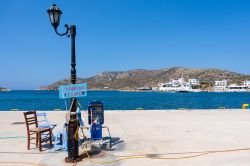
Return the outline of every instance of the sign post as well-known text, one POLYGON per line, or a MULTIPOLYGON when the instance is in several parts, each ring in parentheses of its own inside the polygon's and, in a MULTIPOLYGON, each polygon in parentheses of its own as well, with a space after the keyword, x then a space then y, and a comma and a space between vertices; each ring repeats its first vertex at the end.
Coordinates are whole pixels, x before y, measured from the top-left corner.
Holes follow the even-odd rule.
POLYGON ((87 95, 87 83, 84 83, 80 84, 73 84, 61 86, 58 87, 59 93, 59 98, 62 99, 70 98, 81 97, 86 97, 87 95))

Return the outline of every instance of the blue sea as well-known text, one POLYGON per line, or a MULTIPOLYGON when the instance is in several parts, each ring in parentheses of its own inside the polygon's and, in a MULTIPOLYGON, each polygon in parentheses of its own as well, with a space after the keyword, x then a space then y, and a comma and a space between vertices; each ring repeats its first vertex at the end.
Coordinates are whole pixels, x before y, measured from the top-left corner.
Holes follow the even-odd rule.
MULTIPOLYGON (((110 91, 88 91, 88 96, 83 98, 79 98, 79 101, 84 109, 87 109, 88 103, 92 100, 99 100, 104 102, 104 106, 106 110, 134 110, 139 108, 143 108, 145 110, 153 110, 158 109, 162 110, 175 109, 207 109, 228 108, 241 108, 242 104, 250 103, 250 93, 210 93, 206 92, 202 93, 174 93, 152 92, 132 92, 110 91)), ((26 91, 22 90, 14 91, 4 92, 0 92, 0 110, 9 110, 13 109, 24 110, 50 110, 59 109, 64 110, 69 107, 69 100, 66 101, 66 105, 64 99, 59 99, 58 91, 31 91, 33 90, 26 91)))

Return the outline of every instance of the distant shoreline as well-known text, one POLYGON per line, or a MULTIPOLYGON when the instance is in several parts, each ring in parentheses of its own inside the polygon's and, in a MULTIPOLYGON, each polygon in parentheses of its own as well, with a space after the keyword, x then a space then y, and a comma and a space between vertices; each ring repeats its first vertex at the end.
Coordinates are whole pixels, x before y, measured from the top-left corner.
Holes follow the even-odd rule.
MULTIPOLYGON (((166 109, 160 110, 159 109, 151 110, 138 110, 134 109, 130 110, 103 110, 106 112, 125 112, 123 111, 128 112, 126 111, 131 112, 145 112, 158 111, 162 111, 179 112, 186 112, 199 111, 197 112, 208 111, 237 111, 250 112, 250 109, 237 109, 231 108, 233 109, 168 109, 170 110, 166 109)), ((33 111, 31 110, 17 110, 13 111, 11 110, 7 111, 9 110, 0 110, 0 112, 20 112, 33 111)), ((48 112, 61 112, 66 110, 36 110, 34 111, 45 112, 43 111, 48 112)), ((87 111, 85 110, 80 110, 83 111, 87 111)))
MULTIPOLYGON (((222 92, 212 91, 208 91, 192 92, 167 92, 161 91, 145 90, 146 91, 140 90, 126 90, 110 89, 88 89, 88 91, 110 91, 125 92, 148 92, 163 93, 230 93, 228 94, 233 93, 250 93, 250 91, 242 92, 222 92)), ((57 90, 41 90, 35 89, 21 90, 23 89, 17 90, 14 89, 10 91, 1 91, 0 89, 0 92, 4 92, 19 91, 59 91, 57 90)))

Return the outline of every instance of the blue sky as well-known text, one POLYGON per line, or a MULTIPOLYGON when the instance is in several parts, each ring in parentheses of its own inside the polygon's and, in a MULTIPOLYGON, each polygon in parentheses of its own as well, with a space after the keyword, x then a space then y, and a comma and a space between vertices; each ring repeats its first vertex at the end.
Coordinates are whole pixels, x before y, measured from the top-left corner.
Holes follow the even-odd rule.
POLYGON ((0 19, 1 25, 0 30, 0 86, 16 89, 34 89, 40 86, 49 84, 70 76, 70 39, 58 36, 54 33, 46 11, 54 2, 62 9, 63 13, 59 30, 64 31, 64 23, 75 24, 77 28, 76 45, 77 67, 77 76, 82 77, 88 77, 104 71, 117 71, 135 69, 157 69, 178 66, 201 68, 218 68, 230 70, 250 75, 250 1, 246 0, 126 0, 77 0, 73 1, 63 0, 42 0, 38 1, 30 0, 0 0, 0 19))

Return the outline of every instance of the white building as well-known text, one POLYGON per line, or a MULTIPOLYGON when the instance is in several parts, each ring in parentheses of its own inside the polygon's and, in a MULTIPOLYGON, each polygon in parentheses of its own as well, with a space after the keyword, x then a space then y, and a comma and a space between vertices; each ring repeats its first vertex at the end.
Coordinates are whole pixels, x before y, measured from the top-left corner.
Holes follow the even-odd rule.
POLYGON ((200 84, 200 83, 198 79, 189 79, 188 81, 191 85, 195 86, 199 86, 200 84))
POLYGON ((245 81, 244 80, 243 85, 249 88, 247 89, 250 89, 250 81, 245 81))
POLYGON ((221 81, 215 81, 215 86, 218 87, 226 87, 227 85, 227 80, 223 80, 221 81))
POLYGON ((229 84, 231 85, 227 86, 227 90, 225 91, 230 92, 247 92, 248 91, 248 87, 244 85, 243 85, 229 84))
POLYGON ((221 81, 215 81, 215 86, 214 84, 213 90, 216 92, 226 92, 227 88, 227 80, 223 80, 221 81))
POLYGON ((185 82, 183 78, 178 78, 180 79, 172 80, 169 82, 163 83, 159 83, 158 85, 158 89, 159 91, 172 92, 198 92, 201 90, 192 89, 192 87, 190 83, 189 82, 185 82))

